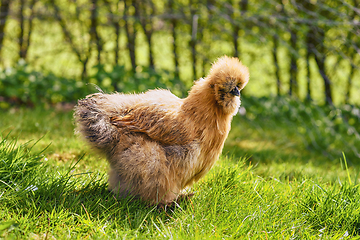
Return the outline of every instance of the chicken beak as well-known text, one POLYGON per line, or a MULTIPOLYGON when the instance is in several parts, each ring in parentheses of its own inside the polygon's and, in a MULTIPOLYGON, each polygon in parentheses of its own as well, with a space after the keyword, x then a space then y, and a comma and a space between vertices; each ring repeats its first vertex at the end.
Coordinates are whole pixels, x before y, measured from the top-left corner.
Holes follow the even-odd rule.
POLYGON ((235 96, 240 96, 240 91, 238 87, 237 86, 232 90, 231 89, 230 93, 235 96))

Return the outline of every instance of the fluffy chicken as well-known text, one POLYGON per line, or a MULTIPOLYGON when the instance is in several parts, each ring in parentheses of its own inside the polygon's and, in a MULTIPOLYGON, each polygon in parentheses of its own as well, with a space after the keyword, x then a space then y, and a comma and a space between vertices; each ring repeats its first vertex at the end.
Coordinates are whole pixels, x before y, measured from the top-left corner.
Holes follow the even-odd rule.
POLYGON ((120 197, 133 196, 138 197, 152 204, 169 205, 180 196, 181 190, 197 181, 209 171, 219 156, 229 132, 232 118, 237 112, 240 105, 240 90, 244 88, 249 79, 249 71, 238 59, 225 56, 216 61, 212 66, 208 76, 195 82, 186 99, 180 99, 167 90, 151 90, 141 94, 122 94, 118 93, 110 94, 98 93, 90 95, 79 101, 75 109, 75 117, 77 124, 77 129, 91 145, 105 155, 110 164, 109 181, 109 189, 120 197))

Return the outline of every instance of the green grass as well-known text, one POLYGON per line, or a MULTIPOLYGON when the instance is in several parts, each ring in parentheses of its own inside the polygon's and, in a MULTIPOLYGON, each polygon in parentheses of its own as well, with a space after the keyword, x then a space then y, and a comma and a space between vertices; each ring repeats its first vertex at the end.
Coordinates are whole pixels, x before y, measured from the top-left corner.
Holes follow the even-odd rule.
POLYGON ((107 190, 107 162, 92 152, 73 132, 72 112, 52 109, 14 109, 0 113, 0 131, 2 135, 0 143, 0 237, 23 239, 58 239, 71 238, 112 239, 116 238, 127 239, 211 239, 234 238, 267 239, 322 239, 357 238, 360 230, 359 159, 351 146, 360 146, 356 134, 348 134, 349 128, 359 132, 358 119, 353 125, 351 119, 356 116, 357 111, 342 109, 340 115, 333 115, 338 109, 327 109, 286 99, 268 99, 244 98, 243 103, 247 111, 246 115, 235 115, 230 134, 221 157, 214 168, 192 188, 196 195, 189 202, 185 202, 166 212, 160 212, 137 200, 127 199, 116 199, 107 190), (337 118, 341 116, 344 121, 339 125, 337 118))

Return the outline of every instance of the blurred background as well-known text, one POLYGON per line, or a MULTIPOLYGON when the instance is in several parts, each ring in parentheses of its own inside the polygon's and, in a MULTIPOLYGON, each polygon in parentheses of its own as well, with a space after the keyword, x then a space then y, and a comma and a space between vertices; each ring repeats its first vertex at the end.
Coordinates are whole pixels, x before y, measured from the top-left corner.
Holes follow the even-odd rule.
POLYGON ((237 56, 250 68, 251 81, 242 93, 246 96, 262 97, 277 96, 290 96, 301 101, 311 100, 316 104, 341 106, 345 104, 358 105, 360 101, 360 49, 360 15, 359 0, 271 0, 267 1, 247 0, 222 1, 207 0, 1 0, 0 13, 0 107, 5 109, 15 104, 28 106, 66 102, 73 102, 89 93, 97 91, 93 83, 106 92, 117 91, 121 92, 140 91, 155 87, 168 88, 179 96, 184 97, 195 79, 206 76, 212 62, 222 55, 237 56))
POLYGON ((267 1, 245 0, 224 1, 202 0, 1 0, 0 11, 0 130, 16 135, 22 133, 25 139, 38 139, 50 132, 43 140, 44 144, 54 143, 49 151, 72 152, 62 144, 74 145, 72 110, 77 100, 95 92, 139 92, 155 88, 167 88, 180 97, 185 97, 194 80, 207 75, 212 63, 220 56, 226 55, 239 57, 250 70, 250 81, 242 93, 242 107, 239 115, 234 118, 231 131, 223 152, 238 157, 251 156, 250 161, 274 164, 274 160, 284 163, 293 162, 294 172, 303 163, 313 162, 320 165, 336 160, 337 164, 326 165, 337 168, 339 158, 347 160, 349 164, 358 165, 360 157, 360 15, 359 0, 271 0, 267 1))
POLYGON ((360 0, 69 0, 0 0, 0 239, 34 239, 71 237, 100 239, 132 236, 143 239, 162 238, 199 238, 207 234, 212 238, 276 238, 323 239, 348 239, 360 232, 360 0), (242 104, 239 113, 233 117, 232 126, 221 156, 214 169, 195 188, 194 202, 182 211, 164 214, 109 197, 106 188, 108 163, 92 151, 81 138, 74 134, 73 110, 77 100, 95 92, 140 92, 155 88, 165 88, 184 98, 196 79, 207 75, 212 63, 223 55, 238 57, 250 69, 250 80, 241 94, 242 104))

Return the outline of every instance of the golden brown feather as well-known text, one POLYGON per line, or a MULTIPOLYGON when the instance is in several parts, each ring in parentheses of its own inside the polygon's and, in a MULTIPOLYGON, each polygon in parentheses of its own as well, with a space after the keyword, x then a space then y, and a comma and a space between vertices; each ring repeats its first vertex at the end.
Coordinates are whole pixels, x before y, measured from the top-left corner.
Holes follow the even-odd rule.
POLYGON ((136 196, 153 204, 170 204, 178 197, 182 189, 193 184, 208 172, 220 154, 229 131, 232 118, 240 106, 240 90, 244 88, 249 79, 248 69, 236 58, 225 57, 217 60, 213 65, 208 76, 195 82, 186 99, 180 99, 166 90, 153 90, 140 94, 109 94, 97 93, 79 101, 75 111, 75 116, 78 126, 78 130, 88 141, 91 145, 105 154, 110 164, 111 169, 109 173, 109 188, 116 194, 121 197, 129 195, 136 196))

